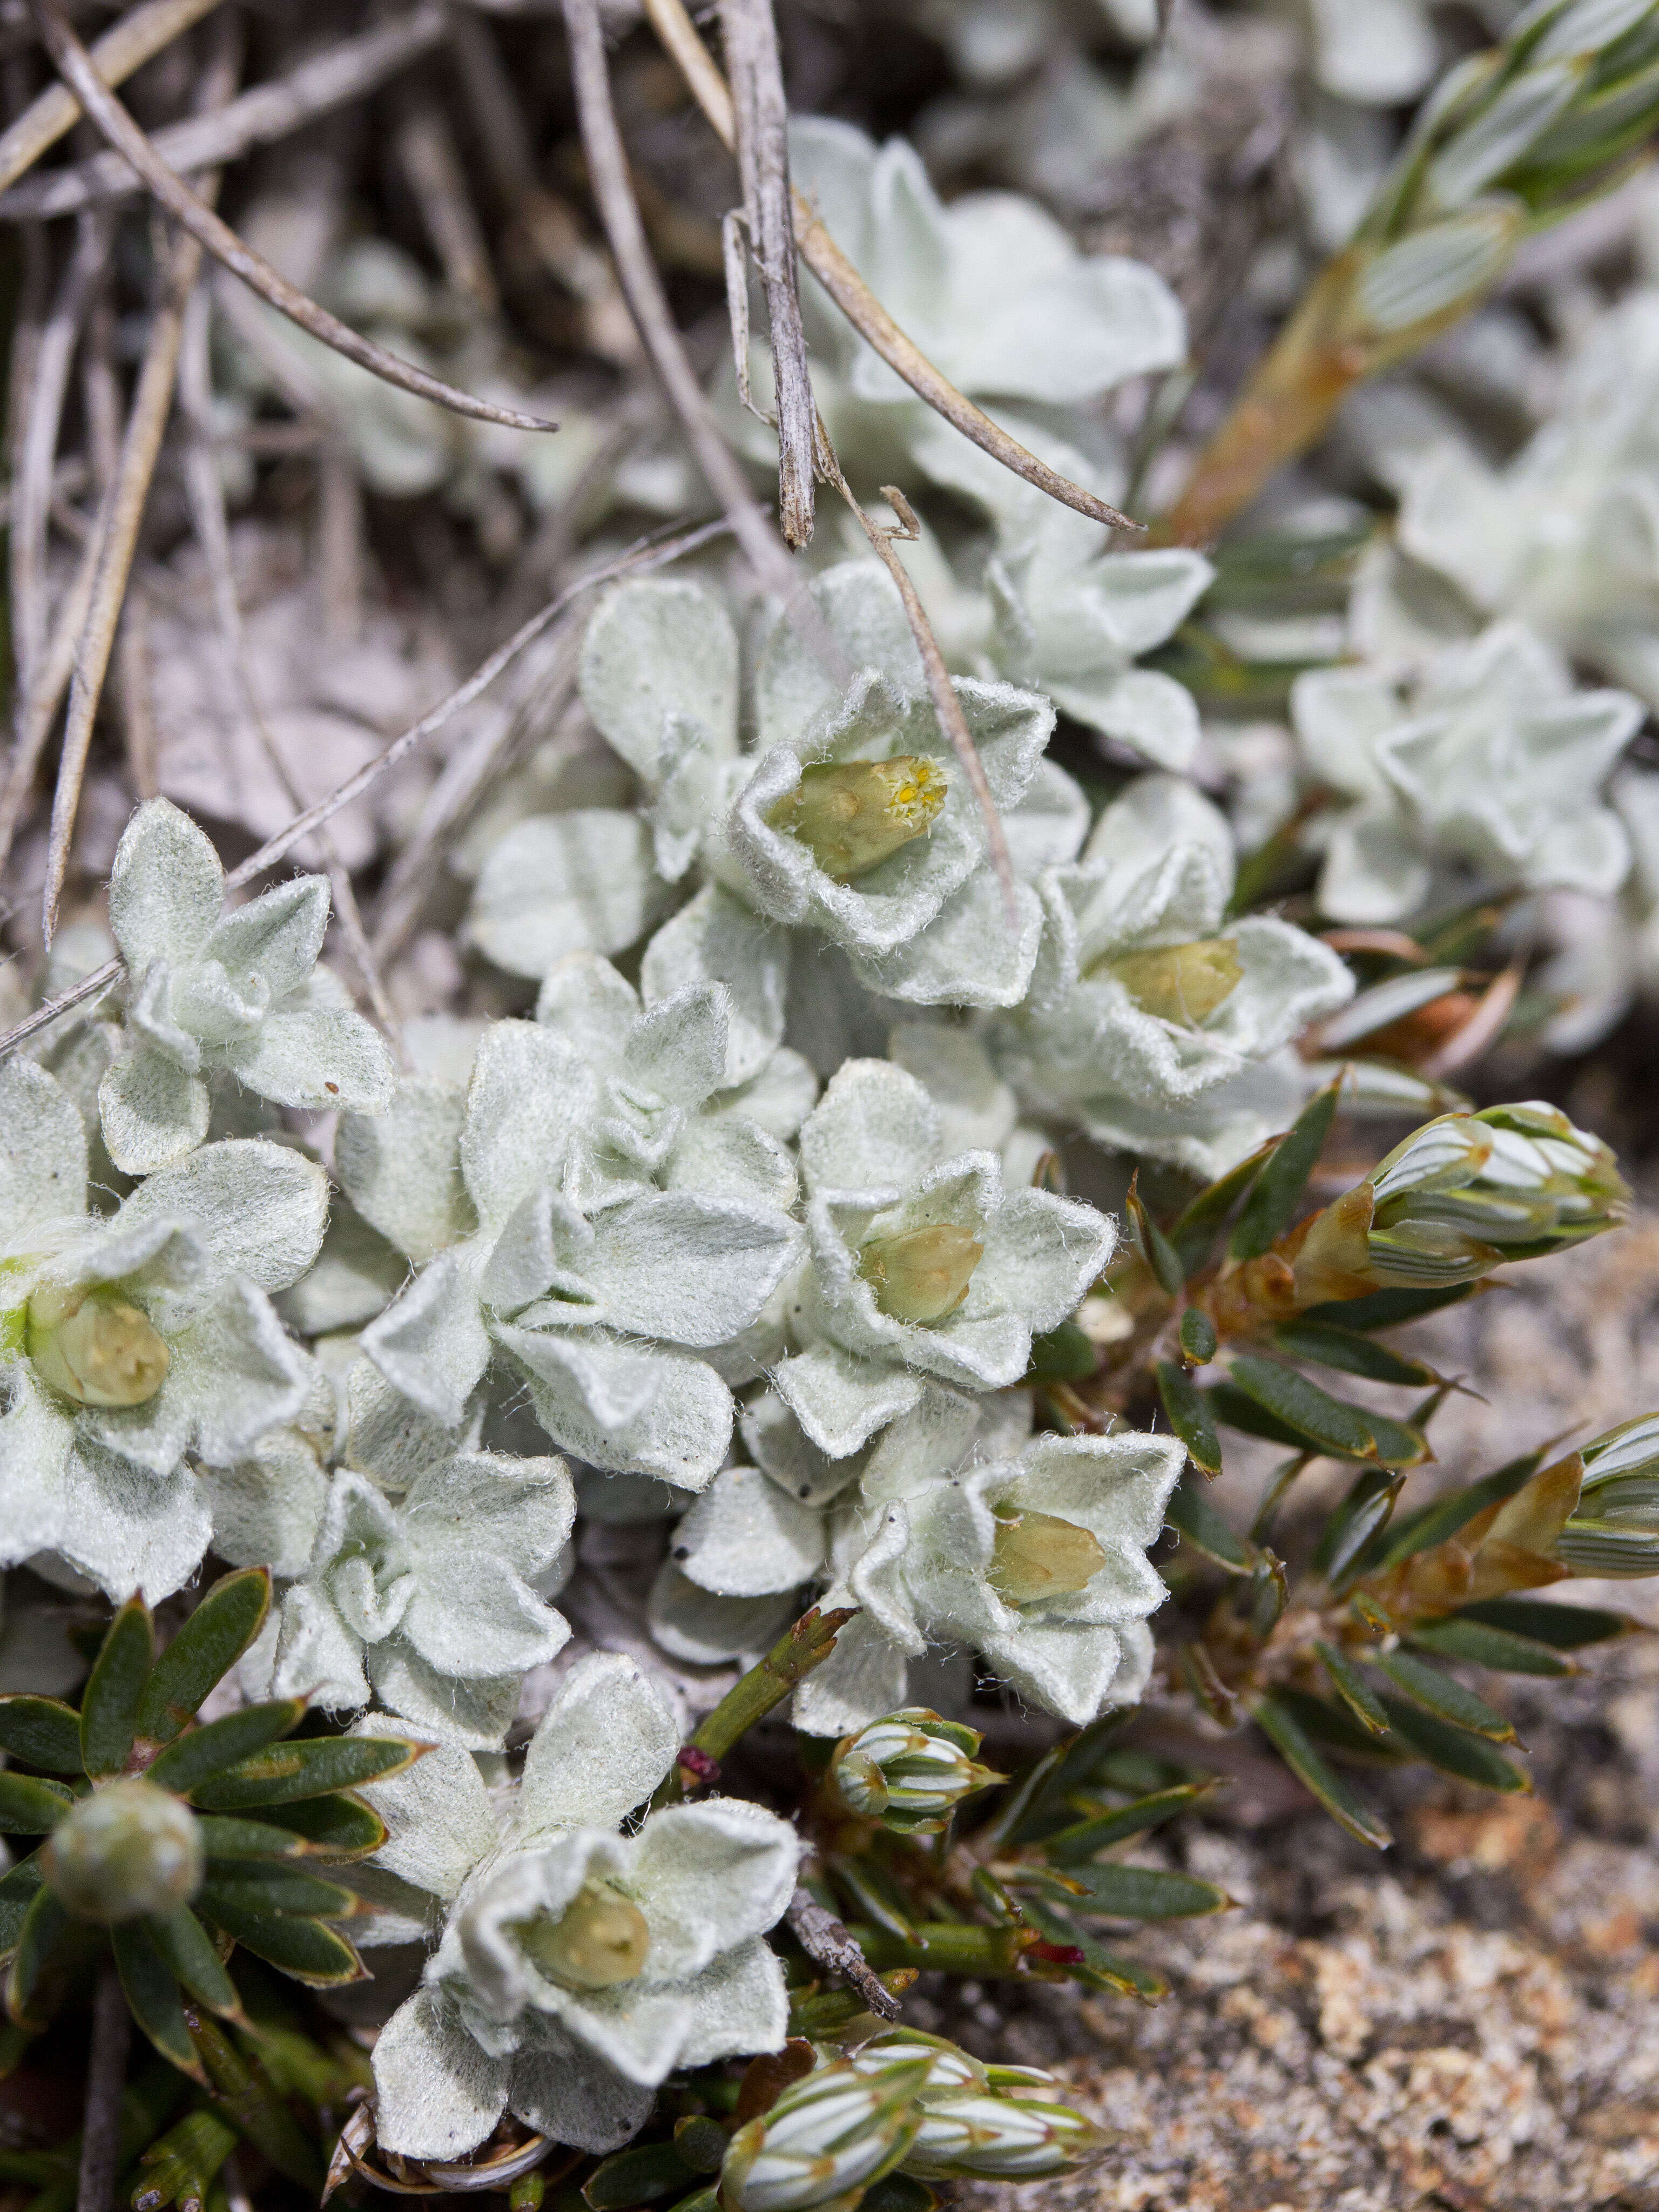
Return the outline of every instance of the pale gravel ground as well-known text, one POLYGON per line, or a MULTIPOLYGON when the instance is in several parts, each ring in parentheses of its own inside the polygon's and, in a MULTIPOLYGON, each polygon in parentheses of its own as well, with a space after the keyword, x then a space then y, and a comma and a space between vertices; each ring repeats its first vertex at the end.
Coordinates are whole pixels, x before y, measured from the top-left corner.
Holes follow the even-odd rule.
MULTIPOLYGON (((961 2212, 1476 2212, 1659 2211, 1659 1643, 1635 1638, 1602 1653, 1580 1681, 1498 1688, 1531 1749, 1537 1796, 1499 1801, 1430 1778, 1395 1780, 1384 1792, 1400 1841, 1380 1862, 1322 1819, 1300 1813, 1270 1768, 1248 1753, 1224 1822, 1191 1823, 1143 1856, 1220 1881, 1241 1907, 1212 1920, 1151 1928, 1121 1945, 1168 1976, 1171 1995, 1156 2009, 1034 1988, 1003 2014, 989 1990, 952 2026, 976 2047, 1060 2064, 1085 2107, 1119 2136, 1098 2167, 1064 2181, 959 2190, 961 2212)), ((1659 1404, 1659 1218, 1652 1217, 1547 1267, 1512 1270, 1512 1285, 1419 1327, 1410 1341, 1445 1370, 1468 1374, 1487 1400, 1454 1399, 1434 1430, 1445 1476, 1467 1477, 1571 1425, 1581 1437, 1659 1404)), ((1571 1590, 1659 1622, 1659 1583, 1571 1590)), ((1242 1452, 1228 1483, 1255 1495, 1242 1452)))

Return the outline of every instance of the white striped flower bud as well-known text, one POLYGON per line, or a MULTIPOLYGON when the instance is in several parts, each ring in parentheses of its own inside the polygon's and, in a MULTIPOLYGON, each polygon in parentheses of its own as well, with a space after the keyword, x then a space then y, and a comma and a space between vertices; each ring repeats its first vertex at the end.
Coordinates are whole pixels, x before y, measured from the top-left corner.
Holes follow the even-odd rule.
POLYGON ((1070 2106, 986 2094, 924 2098, 921 2127, 903 2161, 903 2171, 927 2180, 969 2176, 1020 2180, 1060 2173, 1104 2148, 1106 2138, 1095 2124, 1070 2106))
POLYGON ((853 2208, 866 2188, 900 2163, 922 2125, 915 2099, 927 2075, 930 2061, 924 2058, 867 2073, 841 2060, 822 2066, 787 2089, 769 2112, 737 2130, 722 2166, 720 2196, 732 2212, 809 2212, 809 2208, 853 2208))
POLYGON ((1585 1470, 1577 1504, 1553 1547, 1553 1557, 1578 1574, 1632 1580, 1659 1574, 1659 1413, 1650 1413, 1620 1425, 1583 1447, 1581 1455, 1585 1470))
POLYGON ((927 1708, 910 1708, 887 1717, 842 1741, 832 1760, 830 1775, 843 1800, 854 1812, 900 1832, 935 1832, 944 1828, 955 1806, 969 1795, 1003 1778, 975 1760, 981 1735, 969 1727, 948 1722, 927 1708))

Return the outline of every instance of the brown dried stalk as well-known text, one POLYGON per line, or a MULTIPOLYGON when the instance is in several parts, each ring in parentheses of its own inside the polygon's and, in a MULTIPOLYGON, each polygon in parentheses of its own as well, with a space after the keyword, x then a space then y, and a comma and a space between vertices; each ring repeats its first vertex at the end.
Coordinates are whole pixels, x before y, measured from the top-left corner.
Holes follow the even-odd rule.
POLYGON ((518 429, 549 432, 558 426, 542 418, 494 405, 458 390, 366 339, 307 297, 255 252, 158 157, 148 137, 98 77, 85 49, 51 0, 31 0, 32 10, 53 62, 77 94, 91 119, 131 164, 159 204, 198 243, 258 295, 303 330, 382 380, 465 416, 518 429))
POLYGON ((591 185, 630 312, 671 407, 678 417, 698 465, 763 586, 777 593, 827 662, 838 665, 842 658, 799 583, 784 547, 757 503, 691 365, 669 310, 630 182, 627 160, 611 101, 607 67, 595 0, 562 0, 577 108, 591 185))
POLYGON ((447 118, 434 100, 422 94, 409 100, 394 136, 394 149, 450 289, 492 315, 499 307, 499 295, 489 251, 469 195, 465 175, 447 118))
POLYGON ((833 1913, 817 1903, 805 1888, 797 1887, 784 1915, 786 1923, 811 1958, 829 1970, 841 1974, 858 1991, 871 2012, 888 2020, 898 2018, 902 2008, 869 1966, 856 1939, 833 1913))
MULTIPOLYGON (((301 63, 287 76, 250 89, 215 116, 189 118, 157 131, 151 142, 158 157, 176 172, 190 173, 228 164, 255 147, 279 140, 315 118, 368 94, 441 40, 448 24, 439 0, 424 0, 407 15, 343 42, 301 63)), ((98 201, 128 198, 143 187, 118 154, 105 151, 72 166, 34 178, 0 198, 0 218, 58 217, 98 201)), ((111 86, 120 80, 103 66, 104 40, 89 51, 100 75, 111 86)), ((78 113, 78 103, 61 87, 57 88, 78 113)), ((11 179, 0 166, 0 180, 11 179)))
MULTIPOLYGON (((465 682, 328 795, 300 815, 226 876, 227 890, 238 890, 282 860, 293 848, 347 805, 477 699, 509 665, 581 594, 628 574, 648 573, 696 550, 731 528, 728 522, 717 520, 659 542, 647 542, 576 579, 506 641, 465 682)), ((80 1006, 105 994, 121 977, 124 964, 118 957, 104 963, 0 1035, 0 1058, 80 1006)))
MULTIPOLYGON (((871 346, 928 404, 1003 466, 1066 506, 1113 527, 1140 531, 1144 526, 1060 474, 1030 453, 953 386, 924 355, 882 306, 799 189, 792 190, 793 229, 799 253, 843 314, 871 346)), ((736 127, 731 93, 681 0, 643 0, 645 12, 714 131, 729 150, 736 146, 736 127)))
POLYGON ((114 1964, 107 1963, 100 1973, 93 2002, 91 2035, 75 2212, 109 2212, 120 2160, 121 2105, 131 2034, 131 2017, 125 1995, 114 1964))
MULTIPOLYGON (((219 0, 148 0, 100 37, 91 51, 92 59, 106 84, 118 85, 213 9, 219 0)), ((56 84, 43 91, 0 137, 0 191, 10 185, 73 126, 82 112, 81 103, 65 85, 56 84)))
POLYGON ((811 542, 814 520, 814 434, 817 419, 798 290, 787 146, 787 110, 771 0, 721 0, 720 20, 732 88, 744 224, 765 293, 773 359, 779 456, 779 510, 784 537, 794 549, 811 542))

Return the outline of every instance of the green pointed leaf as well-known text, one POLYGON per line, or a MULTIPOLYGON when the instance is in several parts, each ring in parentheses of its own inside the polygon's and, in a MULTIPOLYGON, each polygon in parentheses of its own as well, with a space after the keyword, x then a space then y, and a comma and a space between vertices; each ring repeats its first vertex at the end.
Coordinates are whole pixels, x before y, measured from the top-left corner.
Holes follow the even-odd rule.
POLYGON ((1069 1743, 1057 1746, 1033 1765, 1011 1791, 984 1837, 986 1844, 1020 1844, 1038 1839, 1071 1824, 1075 1816, 1066 1800, 1069 1793, 1089 1783, 1133 1709, 1126 1707, 1108 1711, 1082 1729, 1069 1743))
POLYGON ((57 1949, 71 1928, 70 1915, 42 1879, 23 1914, 8 1979, 7 2005, 13 2020, 22 2025, 36 2024, 33 2007, 41 1993, 57 1949))
POLYGON ((1364 1417, 1377 1447, 1377 1460, 1381 1465, 1395 1469, 1413 1468, 1434 1457, 1423 1428, 1428 1416, 1419 1407, 1407 1422, 1397 1421, 1389 1417, 1367 1409, 1364 1417))
POLYGON ((1045 1856, 1052 1864, 1066 1868, 1092 1856, 1100 1849, 1152 1828, 1206 1800, 1223 1785, 1218 1778, 1198 1784, 1179 1785, 1143 1796, 1126 1805, 1099 1813, 1059 1831, 1047 1839, 1045 1856))
POLYGON ((1213 1418, 1218 1424, 1279 1444, 1304 1455, 1310 1450, 1307 1438, 1299 1431, 1275 1417, 1231 1382, 1221 1382, 1205 1392, 1213 1418))
POLYGON ((1419 1387, 1438 1382, 1435 1370, 1423 1362, 1405 1358, 1368 1337, 1344 1329, 1299 1321, 1279 1324, 1272 1333, 1276 1347, 1291 1357, 1381 1382, 1419 1387))
POLYGON ((266 1808, 260 1819, 301 1840, 316 1857, 331 1863, 356 1859, 372 1853, 388 1839, 386 1825, 365 1800, 344 1791, 331 1796, 266 1808))
POLYGON ((1167 1235, 1179 1261, 1184 1278, 1189 1280, 1206 1262, 1226 1218, 1278 1144, 1275 1139, 1242 1161, 1194 1198, 1167 1235))
POLYGON ((68 1789, 55 1782, 6 1771, 0 1772, 0 1833, 47 1835, 74 1804, 75 1799, 68 1789))
POLYGON ((23 1693, 0 1696, 0 1747, 9 1757, 46 1771, 81 1776, 84 1771, 81 1747, 79 1716, 73 1708, 59 1699, 23 1693))
POLYGON ((225 1576, 210 1588, 157 1661, 137 1714, 137 1732, 149 1741, 167 1744, 180 1734, 210 1691, 252 1644, 266 1618, 270 1605, 270 1581, 268 1569, 249 1568, 225 1576))
POLYGON ((205 1810, 233 1812, 306 1800, 404 1771, 428 1747, 404 1740, 331 1736, 280 1744, 258 1753, 201 1784, 191 1793, 192 1802, 205 1810))
POLYGON ((1561 1677, 1576 1672, 1573 1663, 1540 1641, 1478 1620, 1453 1615, 1439 1620, 1420 1623, 1410 1632, 1411 1645, 1448 1658, 1478 1664, 1492 1670, 1547 1677, 1561 1677))
POLYGON ((1530 1787, 1527 1777, 1485 1740, 1439 1718, 1403 1698, 1384 1694, 1382 1701, 1394 1731, 1413 1750, 1440 1771, 1482 1788, 1504 1792, 1524 1792, 1530 1787))
POLYGON ((688 2166, 671 2142, 661 2142, 632 2147, 603 2160, 580 2190, 581 2199, 594 2212, 623 2212, 628 2208, 682 2194, 696 2179, 695 2170, 688 2166))
POLYGON ((1126 1919, 1161 1919, 1207 1916, 1231 1908, 1235 1902, 1218 1886, 1174 1872, 1109 1863, 1073 1866, 1068 1871, 1089 1887, 1090 1902, 1079 1901, 1073 1910, 1126 1919))
POLYGON ((1167 1994, 1168 1984, 1162 1978, 1135 1962, 1122 1960, 1099 1943, 1095 1936, 1070 1917, 1031 1897, 1021 1900, 1027 1920, 1050 1942, 1077 1948, 1084 1954, 1084 1966, 1068 1969, 1070 1978, 1086 1987, 1093 1986, 1152 2004, 1167 1994))
POLYGON ((1045 1383, 1084 1382, 1094 1376, 1100 1364, 1099 1347, 1074 1322, 1067 1321, 1033 1340, 1031 1360, 1024 1381, 1040 1387, 1045 1383))
POLYGON ((1503 1503, 1522 1489, 1544 1461, 1542 1447, 1509 1463, 1461 1491, 1442 1498, 1402 1518, 1388 1540, 1366 1563, 1367 1572, 1383 1572, 1407 1559, 1448 1540, 1492 1504, 1503 1503))
POLYGON ((37 1850, 9 1867, 0 1879, 0 1959, 7 1955, 16 1947, 27 1911, 45 1884, 37 1850))
POLYGON ((290 1733, 304 1717, 307 1701, 302 1697, 243 1708, 202 1727, 185 1729, 159 1754, 147 1771, 150 1779, 177 1795, 186 1796, 209 1778, 244 1760, 290 1733))
POLYGON ((1516 1741, 1513 1725, 1476 1694, 1450 1675, 1405 1650, 1374 1655, 1373 1662, 1407 1697, 1432 1714, 1494 1741, 1510 1743, 1516 1741))
POLYGON ((1358 1671, 1339 1650, 1321 1640, 1315 1646, 1332 1686, 1345 1706, 1364 1729, 1376 1735, 1387 1735, 1389 1728, 1388 1716, 1358 1671))
POLYGON ((1183 1539, 1231 1573, 1249 1573, 1254 1564, 1254 1556, 1206 1495, 1201 1478, 1194 1481, 1190 1471, 1184 1473, 1166 1508, 1166 1525, 1176 1528, 1183 1539))
POLYGON ((1316 1093, 1261 1169, 1250 1189, 1230 1239, 1229 1252, 1232 1259, 1243 1261, 1263 1255, 1292 1221, 1326 1139, 1337 1107, 1340 1078, 1316 1093))
POLYGON ((121 1773, 133 1746, 137 1719, 154 1658, 154 1628, 149 1609, 138 1596, 127 1600, 114 1617, 94 1664, 83 1696, 80 1723, 82 1758, 86 1773, 95 1780, 110 1778, 121 1773))
POLYGON ((200 1893, 205 1905, 221 1897, 232 1909, 333 1919, 352 1915, 359 1909, 356 1893, 343 1885, 324 1880, 307 1871, 280 1864, 240 1863, 217 1867, 200 1893))
POLYGON ((1231 1372, 1234 1385, 1289 1429, 1298 1440, 1322 1451, 1351 1458, 1376 1460, 1379 1454, 1368 1419, 1359 1410, 1337 1400, 1287 1366, 1250 1354, 1238 1354, 1233 1359, 1231 1372))
POLYGON ((1474 1282, 1431 1289, 1382 1289, 1355 1299, 1325 1302, 1309 1309, 1299 1319, 1307 1325, 1334 1327, 1346 1332, 1370 1332, 1397 1327, 1467 1299, 1481 1286, 1474 1282))
POLYGON ((179 1982, 144 1921, 121 1923, 110 1931, 118 1974, 135 2021, 162 2055, 192 2078, 202 2081, 202 2069, 186 2024, 179 1982))
POLYGON ((249 1909, 216 1885, 199 1893, 195 1906, 200 1913, 252 1953, 297 1979, 316 1986, 335 1985, 364 1978, 364 1969, 354 1948, 344 1937, 319 1920, 249 1909))
POLYGON ((162 1961, 192 1997, 223 2017, 239 2017, 241 2010, 240 1997, 210 1936, 188 1905, 180 1907, 168 1916, 150 1916, 143 1923, 150 1941, 162 1961))
POLYGON ((1333 1818, 1358 1841, 1384 1849, 1393 1842, 1390 1832, 1347 1782, 1329 1765, 1306 1732, 1300 1719, 1280 1694, 1261 1697, 1253 1706, 1253 1717, 1291 1770, 1333 1818))
POLYGON ((1381 1528, 1387 1524, 1405 1478, 1395 1471, 1366 1468, 1357 1475, 1343 1501, 1329 1514, 1313 1557, 1314 1571, 1338 1586, 1349 1568, 1364 1554, 1381 1528))
POLYGON ((1126 1201, 1133 1239, 1139 1253, 1162 1290, 1171 1298, 1179 1297, 1186 1276, 1178 1253, 1158 1228, 1139 1195, 1136 1180, 1133 1178, 1126 1201))
POLYGON ((1285 1684, 1274 1691, 1275 1699, 1290 1711, 1313 1742, 1341 1759, 1372 1766, 1388 1767, 1410 1765, 1413 1754, 1393 1741, 1392 1735, 1378 1738, 1360 1724, 1342 1704, 1285 1684))
POLYGON ((1456 1619, 1486 1623, 1545 1644, 1556 1650, 1576 1650, 1635 1632, 1638 1625, 1625 1615, 1610 1611, 1524 1597, 1503 1597, 1480 1601, 1461 1608, 1456 1619))
POLYGON ((301 1859, 310 1856, 312 1848, 304 1838, 262 1820, 246 1820, 234 1816, 204 1814, 197 1816, 209 1864, 219 1860, 238 1863, 301 1859))
POLYGON ((1182 1316, 1179 1329, 1179 1339, 1183 1357, 1195 1365, 1206 1365, 1216 1357, 1218 1340, 1214 1325, 1210 1317, 1202 1309, 1195 1306, 1188 1308, 1182 1316))
POLYGON ((1156 1371, 1160 1396, 1172 1431, 1186 1448, 1189 1459, 1208 1476, 1220 1473, 1223 1456, 1208 1403, 1185 1369, 1172 1361, 1159 1361, 1156 1371))

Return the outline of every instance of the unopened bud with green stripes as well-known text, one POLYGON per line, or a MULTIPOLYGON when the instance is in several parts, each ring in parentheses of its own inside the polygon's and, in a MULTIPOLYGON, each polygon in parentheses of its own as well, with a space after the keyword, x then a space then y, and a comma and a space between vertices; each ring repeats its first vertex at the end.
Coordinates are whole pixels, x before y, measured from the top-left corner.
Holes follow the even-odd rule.
POLYGON ((823 2065, 787 2088, 765 2114, 747 2123, 733 2136, 721 2169, 720 2199, 731 2212, 852 2212, 869 2186, 900 2163, 923 2125, 915 2099, 932 2063, 925 2057, 866 2073, 840 2059, 823 2065))
POLYGON ((1589 1577, 1635 1579, 1659 1574, 1659 1413, 1650 1413, 1618 1426, 1584 1447, 1580 1454, 1585 1470, 1578 1502, 1553 1547, 1555 1558, 1576 1573, 1589 1577))
POLYGON ((929 1832, 942 1830, 957 1805, 968 1796, 1004 1778, 976 1760, 981 1735, 965 1725, 948 1722, 927 1708, 910 1708, 880 1719, 842 1741, 834 1755, 830 1775, 843 1800, 853 1811, 900 1832, 929 1832))

